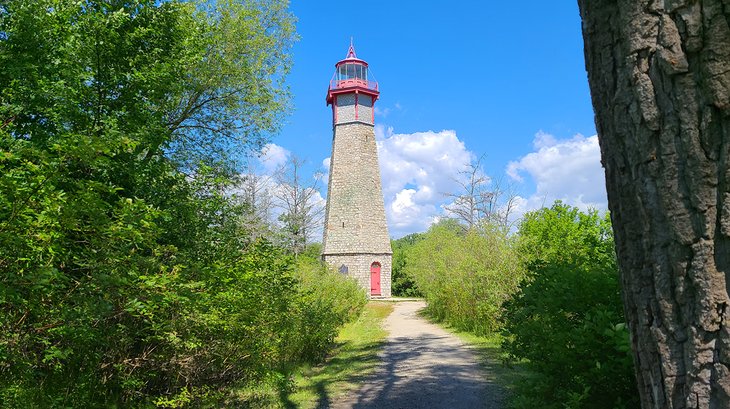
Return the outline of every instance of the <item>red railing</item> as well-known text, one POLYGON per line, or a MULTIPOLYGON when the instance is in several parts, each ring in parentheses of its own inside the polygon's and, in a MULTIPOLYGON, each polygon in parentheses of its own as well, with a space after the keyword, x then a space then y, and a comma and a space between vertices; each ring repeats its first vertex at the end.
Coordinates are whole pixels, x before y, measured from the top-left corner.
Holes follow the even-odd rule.
POLYGON ((354 78, 352 79, 348 79, 342 80, 332 79, 330 82, 330 88, 331 90, 347 88, 356 87, 360 87, 375 91, 378 91, 378 83, 375 81, 354 78))

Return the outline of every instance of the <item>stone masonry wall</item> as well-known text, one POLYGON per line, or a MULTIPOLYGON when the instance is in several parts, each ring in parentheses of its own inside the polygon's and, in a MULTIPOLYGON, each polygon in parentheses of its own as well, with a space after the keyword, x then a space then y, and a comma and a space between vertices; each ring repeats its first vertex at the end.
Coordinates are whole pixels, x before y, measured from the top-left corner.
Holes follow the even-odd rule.
POLYGON ((355 120, 355 93, 351 94, 344 94, 336 96, 336 103, 335 105, 337 121, 338 123, 347 122, 351 122, 355 120))
POLYGON ((370 296, 370 268, 373 262, 377 262, 381 264, 381 296, 386 297, 391 297, 391 284, 392 258, 391 254, 341 254, 337 255, 324 255, 324 261, 339 271, 343 265, 347 267, 347 275, 356 280, 361 287, 365 290, 367 295, 370 296))
POLYGON ((366 123, 373 124, 373 108, 372 97, 368 95, 361 94, 358 98, 358 112, 357 116, 358 120, 366 123))
POLYGON ((359 123, 350 123, 335 126, 328 190, 323 243, 323 254, 355 254, 359 253, 382 254, 392 254, 385 215, 374 130, 373 126, 359 123))
POLYGON ((391 275, 392 253, 385 214, 374 129, 372 122, 372 99, 359 97, 358 119, 355 120, 354 94, 338 95, 336 104, 337 122, 334 126, 333 146, 331 159, 323 242, 323 259, 337 270, 344 265, 351 276, 370 294, 370 267, 373 262, 381 263, 381 296, 391 297, 391 275))
POLYGON ((357 106, 356 104, 355 93, 350 94, 342 94, 337 96, 335 105, 337 124, 343 124, 357 121, 373 125, 373 102, 371 96, 363 94, 358 95, 357 102, 357 106))

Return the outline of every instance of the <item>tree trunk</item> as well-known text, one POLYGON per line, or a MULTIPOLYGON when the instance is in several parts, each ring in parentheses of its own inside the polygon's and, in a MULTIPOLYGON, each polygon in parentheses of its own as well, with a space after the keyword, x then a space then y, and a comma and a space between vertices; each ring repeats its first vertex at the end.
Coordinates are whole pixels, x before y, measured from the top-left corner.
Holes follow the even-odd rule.
POLYGON ((726 276, 730 271, 730 91, 730 0, 579 0, 583 25, 586 62, 602 155, 624 292, 624 306, 631 333, 637 377, 643 408, 730 408, 730 334, 726 323, 729 303, 726 276))

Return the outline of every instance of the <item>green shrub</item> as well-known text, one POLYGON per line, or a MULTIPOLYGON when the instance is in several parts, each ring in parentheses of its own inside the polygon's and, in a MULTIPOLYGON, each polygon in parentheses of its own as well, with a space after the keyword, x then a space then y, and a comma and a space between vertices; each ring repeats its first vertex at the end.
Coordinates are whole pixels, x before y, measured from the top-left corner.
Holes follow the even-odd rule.
POLYGON ((414 245, 419 241, 423 239, 424 235, 420 233, 414 233, 395 240, 391 240, 391 246, 393 251, 392 260, 392 293, 394 296, 407 297, 422 297, 423 295, 416 285, 413 277, 411 277, 406 268, 408 254, 414 245))
POLYGON ((534 375, 520 386, 513 407, 575 408, 638 407, 628 335, 623 316, 618 276, 608 216, 601 218, 595 210, 585 214, 558 202, 551 208, 527 214, 520 225, 520 246, 528 273, 527 279, 521 284, 519 292, 506 304, 503 316, 505 341, 503 347, 513 359, 526 359, 534 375))
POLYGON ((488 224, 466 231, 459 225, 451 222, 437 224, 431 227, 422 240, 415 244, 407 254, 406 270, 428 301, 427 311, 435 318, 446 322, 460 329, 483 335, 499 330, 499 318, 502 304, 516 290, 523 273, 520 267, 514 243, 505 230, 488 224))
MULTIPOLYGON (((84 195, 68 189, 60 195, 47 180, 45 193, 37 193, 20 220, 9 218, 0 223, 0 262, 4 267, 0 279, 0 407, 53 407, 148 406, 179 407, 210 399, 223 399, 228 386, 256 383, 271 376, 287 376, 286 371, 301 362, 319 360, 327 353, 340 326, 360 313, 365 302, 364 293, 353 283, 315 263, 308 265, 301 256, 298 266, 283 251, 263 241, 247 244, 242 250, 234 233, 236 208, 216 196, 176 196, 177 211, 188 206, 198 212, 177 212, 175 218, 138 200, 124 199, 103 208, 95 201, 106 191, 84 188, 84 195), (180 238, 180 247, 160 243, 167 221, 186 225, 192 237, 180 238), (49 211, 61 212, 50 221, 49 211), (50 247, 45 237, 53 237, 50 247)), ((0 190, 18 177, 31 180, 33 167, 19 159, 14 163, 1 162, 0 190)), ((12 208, 10 204, 0 200, 0 213, 12 208)), ((3 189, 0 198, 13 194, 3 189)))
POLYGON ((296 274, 300 282, 300 291, 295 311, 289 312, 296 316, 297 321, 294 327, 291 352, 298 362, 303 361, 315 362, 324 358, 332 346, 341 326, 358 317, 364 309, 367 299, 365 293, 354 280, 334 271, 317 259, 300 256, 297 261, 296 274))

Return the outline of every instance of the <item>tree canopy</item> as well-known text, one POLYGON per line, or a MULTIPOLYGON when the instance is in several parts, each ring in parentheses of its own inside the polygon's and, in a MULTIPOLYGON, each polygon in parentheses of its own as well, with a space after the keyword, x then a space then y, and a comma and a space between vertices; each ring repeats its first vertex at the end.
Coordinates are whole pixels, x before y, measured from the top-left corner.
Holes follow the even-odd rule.
MULTIPOLYGON (((222 385, 256 380, 311 356, 332 341, 333 331, 360 308, 364 298, 357 288, 334 275, 326 279, 339 289, 312 300, 311 291, 290 258, 279 249, 245 232, 245 208, 227 195, 238 156, 249 149, 257 150, 281 121, 287 99, 284 81, 295 31, 286 1, 47 1, 7 1, 0 5, 0 310, 0 407, 180 406, 220 392, 222 385), (312 315, 328 314, 328 319, 312 322, 312 315)), ((319 269, 309 275, 327 275, 319 269)))
POLYGON ((608 408, 634 407, 638 405, 629 349, 629 337, 622 310, 618 275, 609 215, 602 216, 595 210, 585 212, 557 201, 550 207, 527 213, 519 225, 519 251, 528 276, 521 284, 519 289, 505 305, 502 317, 503 348, 513 359, 526 359, 535 376, 525 381, 518 392, 521 407, 569 408, 608 408))

